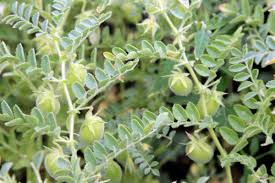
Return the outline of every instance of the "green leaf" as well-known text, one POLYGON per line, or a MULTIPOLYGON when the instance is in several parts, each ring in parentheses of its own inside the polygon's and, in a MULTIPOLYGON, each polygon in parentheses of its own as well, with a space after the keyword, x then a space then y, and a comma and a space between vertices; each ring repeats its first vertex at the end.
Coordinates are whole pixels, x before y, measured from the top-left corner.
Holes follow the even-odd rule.
POLYGON ((187 113, 189 119, 194 122, 198 122, 200 118, 200 116, 199 112, 197 108, 192 102, 188 102, 186 109, 187 113))
POLYGON ((206 47, 209 41, 209 35, 206 29, 201 29, 201 30, 195 33, 195 47, 194 52, 196 59, 200 58, 202 54, 203 54, 206 47))
POLYGON ((85 98, 86 94, 84 87, 79 83, 77 82, 72 85, 72 90, 74 94, 78 99, 82 99, 85 98))
POLYGON ((265 165, 262 165, 257 169, 256 174, 256 175, 262 178, 266 178, 264 179, 268 178, 267 170, 265 165))
POLYGON ((252 77, 255 81, 257 79, 259 74, 259 70, 257 69, 253 69, 252 72, 252 77))
POLYGON ((96 157, 104 159, 108 153, 106 149, 103 144, 99 143, 101 142, 96 141, 93 145, 93 150, 95 154, 96 157))
POLYGON ((151 43, 146 40, 142 40, 141 45, 142 43, 142 49, 148 50, 153 53, 155 51, 153 45, 152 47, 151 43))
POLYGON ((178 104, 174 104, 172 109, 174 117, 179 121, 184 122, 182 121, 187 121, 188 117, 187 113, 184 108, 180 105, 178 104))
POLYGON ((106 8, 109 4, 110 6, 110 0, 102 0, 104 1, 100 1, 99 5, 97 6, 96 10, 98 13, 102 13, 106 8))
POLYGON ((135 120, 132 120, 131 126, 134 133, 141 135, 145 133, 144 132, 142 125, 138 120, 134 119, 135 120))
POLYGON ((245 100, 243 98, 243 104, 244 102, 245 106, 249 107, 251 109, 258 109, 259 107, 259 101, 254 98, 249 98, 251 99, 245 100))
POLYGON ((253 115, 251 111, 246 107, 242 105, 238 104, 236 104, 233 108, 234 110, 240 118, 248 122, 252 122, 253 118, 253 115))
POLYGON ((245 101, 249 100, 257 95, 257 92, 253 91, 251 92, 249 92, 244 95, 243 100, 244 101, 245 101))
POLYGON ((136 47, 130 44, 126 44, 125 49, 128 50, 126 51, 130 53, 131 52, 136 52, 140 50, 136 47))
POLYGON ((51 72, 51 68, 50 61, 48 56, 43 56, 41 62, 41 67, 43 71, 43 72, 47 73, 47 74, 51 72))
POLYGON ((45 121, 45 119, 42 113, 39 108, 35 107, 34 107, 31 112, 31 115, 36 118, 37 118, 40 123, 44 123, 45 121))
POLYGON ((32 49, 28 52, 28 62, 32 65, 30 66, 37 67, 37 63, 36 58, 35 51, 36 50, 32 49))
POLYGON ((241 0, 241 13, 246 16, 249 16, 251 12, 251 10, 249 0, 241 0))
POLYGON ((235 48, 232 48, 231 53, 233 56, 238 57, 242 57, 242 53, 239 49, 235 48))
POLYGON ((99 82, 104 81, 110 78, 108 76, 103 69, 97 67, 95 71, 95 76, 96 78, 99 82))
POLYGON ((107 12, 103 14, 102 12, 99 18, 98 19, 99 22, 101 23, 105 21, 111 17, 112 16, 112 12, 110 11, 107 12))
POLYGON ((38 26, 39 20, 39 16, 40 16, 39 12, 36 12, 32 17, 32 23, 36 26, 38 26))
POLYGON ((97 48, 94 48, 91 53, 90 56, 90 63, 94 66, 96 66, 97 62, 97 48))
POLYGON ((166 124, 169 124, 171 122, 171 118, 169 117, 169 113, 167 112, 163 112, 165 113, 161 113, 157 116, 155 125, 153 126, 156 128, 160 128, 158 127, 162 126, 166 124))
POLYGON ((238 88, 238 92, 247 88, 253 85, 254 84, 250 81, 245 81, 241 83, 238 88))
POLYGON ((139 116, 135 115, 132 115, 131 118, 131 120, 136 120, 140 123, 143 128, 145 127, 146 123, 147 122, 142 121, 142 120, 139 116))
POLYGON ((274 35, 275 33, 275 10, 274 9, 270 10, 270 11, 267 21, 267 27, 269 32, 274 35))
POLYGON ((252 137, 251 143, 250 141, 249 148, 250 154, 254 156, 258 151, 260 147, 260 145, 258 137, 257 136, 253 138, 252 137))
POLYGON ((256 20, 258 25, 263 24, 264 18, 264 10, 261 4, 258 4, 254 9, 253 19, 254 17, 255 19, 256 20))
POLYGON ((259 40, 255 40, 254 42, 254 46, 257 50, 265 52, 263 51, 267 51, 267 48, 265 44, 263 44, 265 43, 259 40))
POLYGON ((0 170, 0 174, 3 175, 8 175, 8 173, 12 167, 13 165, 13 163, 9 162, 5 162, 7 163, 3 163, 0 170))
POLYGON ((243 64, 233 64, 235 65, 231 65, 229 68, 229 71, 234 72, 238 72, 242 71, 247 67, 243 64))
POLYGON ((245 129, 244 134, 243 136, 247 138, 249 138, 258 134, 262 131, 261 130, 259 127, 252 125, 253 126, 249 126, 245 129))
POLYGON ((13 119, 14 118, 6 114, 0 114, 0 121, 9 121, 13 119))
POLYGON ((171 121, 175 120, 174 119, 173 113, 167 108, 163 106, 161 106, 159 110, 160 113, 164 113, 167 112, 171 121))
POLYGON ((142 117, 142 121, 146 122, 146 124, 151 124, 149 123, 155 122, 155 121, 157 117, 154 113, 148 110, 145 110, 143 113, 142 117))
POLYGON ((13 117, 13 113, 7 102, 4 100, 3 100, 1 104, 2 113, 8 115, 9 117, 13 117))
POLYGON ((42 150, 40 151, 38 151, 33 155, 32 160, 33 163, 37 170, 38 169, 39 170, 43 161, 44 153, 44 151, 42 150))
POLYGON ((154 43, 154 47, 156 51, 157 51, 160 56, 160 58, 164 58, 166 55, 166 51, 167 53, 166 47, 164 43, 160 41, 155 41, 154 43))
POLYGON ((16 57, 19 58, 20 63, 21 62, 25 62, 25 56, 23 47, 21 43, 17 45, 16 50, 16 57))
POLYGON ((45 32, 49 31, 47 30, 48 28, 48 20, 44 20, 41 25, 42 30, 45 32))
POLYGON ((271 88, 275 88, 275 80, 271 80, 266 83, 266 87, 271 88))
POLYGON ((51 127, 52 128, 56 128, 57 127, 57 123, 55 115, 53 112, 49 112, 51 113, 48 113, 47 117, 47 121, 51 127))
POLYGON ((18 105, 16 104, 13 108, 14 117, 16 118, 20 118, 24 119, 25 114, 24 114, 18 105))
POLYGON ((219 128, 219 131, 221 135, 226 142, 231 145, 233 145, 237 144, 237 143, 239 140, 238 134, 233 130, 230 128, 224 126, 224 127, 219 128))
POLYGON ((118 149, 119 147, 118 141, 117 140, 110 132, 106 132, 104 135, 104 143, 108 149, 109 148, 111 150, 118 149))
POLYGON ((91 148, 86 148, 84 151, 84 156, 85 160, 89 165, 90 166, 93 168, 96 166, 96 159, 91 148))
POLYGON ((266 40, 266 44, 271 50, 275 50, 275 36, 267 36, 266 40))
POLYGON ((113 61, 117 60, 116 59, 115 55, 114 55, 110 52, 103 52, 103 56, 107 59, 113 61))
POLYGON ((95 89, 99 88, 98 87, 98 86, 97 82, 95 78, 92 74, 88 73, 86 76, 85 80, 85 84, 90 90, 95 89))
POLYGON ((23 124, 24 122, 25 121, 21 118, 18 118, 14 119, 10 121, 5 123, 6 126, 10 127, 15 126, 19 126, 23 124))
POLYGON ((112 52, 114 55, 118 55, 121 54, 125 56, 127 56, 127 53, 122 49, 118 47, 114 47, 112 48, 112 52))
POLYGON ((160 173, 158 169, 152 169, 151 172, 152 174, 158 177, 159 175, 160 177, 160 173))
POLYGON ((229 123, 234 130, 238 132, 244 132, 245 128, 247 127, 246 122, 237 116, 235 115, 229 115, 228 118, 229 123))
POLYGON ((204 77, 205 77, 209 76, 210 72, 209 70, 205 65, 201 64, 196 64, 198 65, 194 65, 196 66, 194 67, 196 72, 200 75, 204 77))
POLYGON ((128 140, 131 139, 131 133, 129 129, 124 125, 123 124, 119 124, 118 129, 118 134, 120 139, 124 141, 124 140, 128 140))
POLYGON ((236 81, 240 82, 243 81, 247 80, 250 76, 249 74, 245 72, 241 72, 241 73, 236 74, 233 79, 236 81))
POLYGON ((116 73, 116 69, 115 68, 109 60, 108 60, 104 62, 104 71, 110 76, 114 76, 116 73))
POLYGON ((23 17, 23 15, 25 7, 25 3, 21 3, 18 8, 17 13, 20 17, 23 17))
POLYGON ((221 159, 222 165, 222 166, 229 165, 230 165, 235 162, 238 162, 246 166, 248 167, 246 168, 250 168, 249 169, 254 171, 255 166, 256 168, 257 163, 255 159, 251 156, 243 155, 241 155, 237 153, 232 153, 232 152, 226 156, 225 157, 221 159))
POLYGON ((217 64, 214 58, 213 58, 208 55, 202 55, 200 59, 203 64, 208 67, 215 67, 217 64))
POLYGON ((11 8, 11 12, 16 14, 17 12, 18 7, 18 3, 16 0, 13 4, 12 2, 11 8))
POLYGON ((221 53, 219 49, 213 46, 208 46, 207 49, 208 54, 213 58, 219 58, 221 53))

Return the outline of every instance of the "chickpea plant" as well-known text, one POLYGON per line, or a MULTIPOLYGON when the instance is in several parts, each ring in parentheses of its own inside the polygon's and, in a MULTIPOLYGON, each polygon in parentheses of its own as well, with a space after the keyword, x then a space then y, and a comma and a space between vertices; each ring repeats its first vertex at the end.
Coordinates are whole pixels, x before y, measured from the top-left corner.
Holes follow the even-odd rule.
POLYGON ((188 176, 178 178, 179 181, 204 183, 218 178, 222 182, 232 183, 237 182, 275 182, 275 164, 271 165, 262 164, 255 155, 259 152, 260 146, 271 150, 266 154, 272 154, 273 140, 272 136, 275 132, 275 109, 272 103, 275 97, 275 82, 272 75, 275 61, 275 2, 267 0, 259 1, 246 0, 221 2, 213 0, 209 1, 195 0, 98 0, 94 1, 82 0, 23 0, 21 1, 0 1, 4 9, 0 25, 7 33, 0 45, 0 94, 1 98, 0 131, 0 182, 6 183, 25 182, 65 182, 72 183, 109 182, 113 183, 130 182, 171 182, 176 180, 164 175, 163 165, 177 156, 185 156, 197 168, 201 167, 204 171, 192 173, 183 165, 180 171, 188 176), (241 176, 233 171, 236 163, 242 164, 241 176), (221 167, 222 171, 215 168, 215 163, 221 167))

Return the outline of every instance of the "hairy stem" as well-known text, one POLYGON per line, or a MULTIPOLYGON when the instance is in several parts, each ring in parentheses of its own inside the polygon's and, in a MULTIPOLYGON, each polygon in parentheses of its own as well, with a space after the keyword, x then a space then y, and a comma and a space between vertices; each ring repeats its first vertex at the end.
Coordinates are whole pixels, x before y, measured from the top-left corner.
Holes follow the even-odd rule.
MULTIPOLYGON (((184 52, 183 55, 183 61, 186 67, 192 78, 199 90, 201 95, 203 96, 203 93, 201 92, 203 89, 201 82, 198 79, 194 71, 185 54, 184 52)), ((227 152, 225 151, 217 137, 217 136, 213 128, 208 128, 209 133, 215 145, 219 151, 222 157, 223 158, 227 156, 227 152)), ((163 14, 163 15, 166 20, 173 31, 176 35, 177 37, 178 35, 178 31, 169 17, 165 11, 163 14)), ((232 177, 231 170, 230 166, 225 166, 225 170, 227 178, 227 182, 229 183, 233 183, 232 177)), ((205 102, 203 102, 203 108, 204 116, 205 116, 209 115, 207 113, 205 102)), ((183 47, 181 40, 178 40, 178 44, 180 49, 181 49, 182 51, 183 47)))
POLYGON ((96 174, 99 171, 111 160, 115 158, 125 151, 126 150, 132 147, 141 142, 152 135, 157 132, 157 129, 155 129, 153 130, 144 136, 138 139, 127 145, 126 146, 115 153, 110 154, 109 157, 107 157, 105 161, 98 166, 92 173, 92 175, 96 174))
MULTIPOLYGON (((63 86, 66 97, 67 102, 69 107, 69 111, 72 112, 74 111, 74 107, 71 99, 67 85, 65 81, 66 79, 65 66, 65 62, 62 62, 61 66, 62 74, 63 86)), ((70 113, 69 116, 69 131, 70 129, 69 137, 71 142, 73 142, 74 126, 74 119, 75 115, 74 113, 70 113)))
POLYGON ((41 178, 40 174, 33 163, 31 163, 31 166, 36 177, 37 181, 37 183, 43 183, 43 182, 41 178))
MULTIPOLYGON (((71 99, 67 84, 66 83, 66 68, 65 61, 61 60, 61 71, 62 83, 64 91, 69 108, 69 136, 70 142, 73 142, 74 136, 74 127, 75 109, 71 99)), ((57 52, 59 56, 60 59, 61 55, 61 52, 58 44, 56 41, 55 47, 56 45, 57 52)))

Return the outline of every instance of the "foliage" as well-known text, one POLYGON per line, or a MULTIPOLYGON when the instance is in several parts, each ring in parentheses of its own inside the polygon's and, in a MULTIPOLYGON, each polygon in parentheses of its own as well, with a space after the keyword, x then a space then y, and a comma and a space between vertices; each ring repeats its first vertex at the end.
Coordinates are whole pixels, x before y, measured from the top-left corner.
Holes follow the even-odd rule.
POLYGON ((275 164, 262 163, 259 159, 269 156, 274 156, 275 110, 274 106, 275 80, 271 74, 274 70, 275 56, 274 1, 231 0, 227 2, 194 0, 119 0, 115 1, 105 0, 90 1, 86 0, 19 0, 14 2, 0 1, 1 28, 0 33, 0 94, 1 98, 0 117, 0 183, 31 182, 66 182, 70 183, 111 182, 143 182, 147 183, 181 181, 202 183, 219 179, 220 182, 275 182, 275 164), (180 157, 188 159, 190 170, 182 163, 180 167, 181 177, 171 177, 171 171, 165 171, 165 166, 180 157), (237 167, 243 173, 241 176, 234 171, 237 167), (218 163, 224 171, 215 168, 218 163))

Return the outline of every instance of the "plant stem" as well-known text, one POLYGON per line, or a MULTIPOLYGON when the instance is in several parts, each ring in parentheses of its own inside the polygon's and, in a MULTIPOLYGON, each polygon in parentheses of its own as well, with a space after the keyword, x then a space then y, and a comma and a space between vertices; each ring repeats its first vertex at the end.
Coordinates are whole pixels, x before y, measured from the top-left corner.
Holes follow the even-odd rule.
POLYGON ((178 34, 178 30, 177 29, 174 25, 170 18, 165 11, 164 13, 163 11, 163 15, 166 20, 171 28, 175 34, 178 34))
MULTIPOLYGON (((61 71, 62 83, 64 90, 64 91, 69 108, 69 132, 70 130, 69 136, 70 142, 73 142, 74 136, 74 126, 75 110, 74 106, 72 102, 68 88, 66 82, 66 68, 65 61, 63 60, 61 60, 61 71)), ((58 44, 56 41, 55 45, 60 59, 61 57, 61 52, 58 44)))
POLYGON ((69 138, 72 143, 73 142, 74 126, 74 121, 75 113, 73 112, 74 110, 74 106, 73 106, 71 98, 69 92, 67 85, 65 82, 66 78, 65 69, 65 62, 62 62, 61 66, 62 68, 62 74, 63 86, 66 97, 67 102, 69 107, 69 111, 73 113, 70 113, 69 116, 69 131, 70 129, 69 138))
POLYGON ((202 89, 202 85, 200 81, 198 79, 194 71, 187 58, 185 52, 183 54, 183 61, 185 64, 185 66, 190 74, 195 83, 196 87, 197 86, 200 92, 202 89))
POLYGON ((126 146, 115 153, 110 154, 109 157, 107 157, 105 161, 98 166, 91 174, 93 175, 97 173, 99 171, 105 166, 106 166, 106 163, 107 165, 109 161, 115 158, 126 150, 137 144, 141 142, 152 135, 152 134, 156 133, 158 129, 155 129, 153 130, 147 134, 138 139, 127 145, 126 146))
POLYGON ((37 183, 43 183, 43 182, 40 175, 38 171, 33 163, 31 163, 31 166, 35 175, 37 179, 37 183))
MULTIPOLYGON (((185 51, 183 54, 183 62, 184 62, 187 69, 195 83, 198 88, 200 92, 200 95, 203 97, 203 93, 201 93, 202 89, 203 91, 203 86, 199 80, 198 79, 191 65, 186 56, 185 51)), ((227 156, 227 152, 225 151, 217 137, 217 136, 213 128, 208 128, 209 133, 215 145, 216 146, 220 153, 222 158, 224 158, 227 156)), ((163 12, 163 15, 166 20, 173 31, 176 35, 177 37, 178 35, 178 31, 169 17, 166 12, 163 12)), ((230 166, 225 166, 225 170, 227 178, 227 183, 233 183, 232 177, 231 170, 230 166)), ((207 113, 205 102, 204 103, 203 101, 204 105, 203 109, 204 115, 205 116, 209 115, 207 113)), ((178 40, 178 44, 180 49, 182 50, 183 48, 183 44, 182 46, 181 40, 178 40)))

